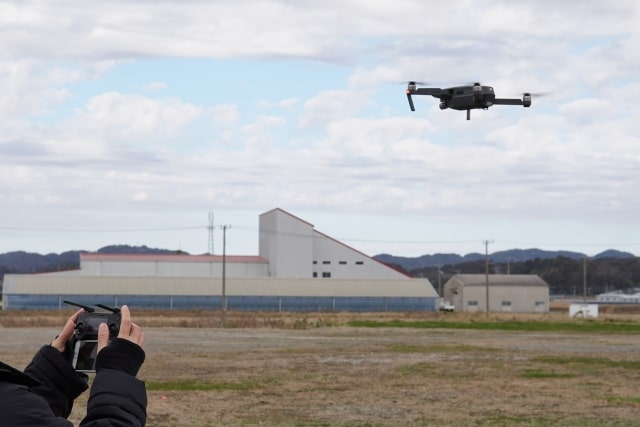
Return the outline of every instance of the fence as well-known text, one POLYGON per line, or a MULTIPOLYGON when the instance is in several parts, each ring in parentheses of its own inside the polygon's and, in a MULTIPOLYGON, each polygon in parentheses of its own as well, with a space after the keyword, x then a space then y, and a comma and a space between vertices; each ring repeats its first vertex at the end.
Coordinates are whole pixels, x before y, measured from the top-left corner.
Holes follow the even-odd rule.
MULTIPOLYGON (((437 311, 437 298, 431 297, 346 297, 244 296, 226 296, 227 310, 250 311, 295 312, 412 312, 437 311)), ((138 309, 182 310, 205 309, 220 310, 222 303, 222 297, 218 295, 212 296, 128 295, 82 295, 4 294, 4 309, 47 309, 51 310, 67 308, 65 300, 89 306, 100 304, 116 307, 126 304, 131 308, 138 309)))

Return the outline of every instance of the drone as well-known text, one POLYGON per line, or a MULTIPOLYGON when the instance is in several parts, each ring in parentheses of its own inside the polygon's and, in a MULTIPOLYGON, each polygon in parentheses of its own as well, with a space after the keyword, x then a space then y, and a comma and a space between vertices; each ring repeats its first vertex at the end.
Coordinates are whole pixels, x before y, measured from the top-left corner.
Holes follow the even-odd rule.
POLYGON ((494 105, 521 105, 525 107, 531 107, 532 93, 524 93, 522 99, 517 98, 513 99, 496 98, 493 87, 481 85, 479 82, 472 85, 460 86, 448 88, 417 88, 418 83, 410 80, 407 87, 406 93, 411 111, 415 111, 412 95, 429 95, 440 99, 439 109, 443 110, 449 108, 462 111, 466 109, 467 115, 467 120, 470 120, 470 111, 473 109, 487 109, 494 105))

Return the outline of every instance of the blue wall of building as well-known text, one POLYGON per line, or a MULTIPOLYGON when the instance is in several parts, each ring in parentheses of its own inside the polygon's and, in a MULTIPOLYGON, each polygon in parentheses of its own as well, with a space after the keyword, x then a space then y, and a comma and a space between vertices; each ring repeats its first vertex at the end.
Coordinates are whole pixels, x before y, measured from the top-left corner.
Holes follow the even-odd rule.
MULTIPOLYGON (((438 299, 431 297, 285 297, 263 296, 227 296, 227 309, 233 311, 312 312, 410 312, 437 311, 436 304, 438 299)), ((4 309, 24 310, 31 309, 44 309, 55 310, 69 307, 62 301, 67 300, 84 305, 92 306, 98 303, 114 307, 126 305, 133 309, 151 309, 180 310, 203 309, 220 310, 222 301, 221 296, 178 296, 156 295, 56 295, 4 294, 4 309)))

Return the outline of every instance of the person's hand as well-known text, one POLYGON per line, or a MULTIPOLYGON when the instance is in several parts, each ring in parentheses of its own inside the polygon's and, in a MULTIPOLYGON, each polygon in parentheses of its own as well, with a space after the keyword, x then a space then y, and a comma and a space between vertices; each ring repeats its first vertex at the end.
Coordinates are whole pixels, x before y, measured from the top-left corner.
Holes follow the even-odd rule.
MULTIPOLYGON (((132 322, 128 306, 124 305, 121 308, 121 320, 118 337, 129 341, 140 346, 142 348, 144 344, 144 335, 140 326, 132 322)), ((103 349, 109 345, 109 330, 106 323, 102 323, 99 325, 98 338, 98 354, 103 349)))
POLYGON ((138 371, 145 360, 145 353, 143 349, 144 341, 144 337, 141 327, 131 321, 130 312, 127 306, 123 305, 121 308, 121 322, 118 337, 109 342, 109 330, 105 322, 100 324, 98 334, 98 346, 96 362, 96 372, 98 373, 105 369, 118 370, 136 377, 138 371))
POLYGON ((58 351, 63 352, 65 351, 65 346, 68 340, 70 339, 74 332, 78 316, 85 310, 79 309, 68 319, 63 328, 60 334, 55 338, 51 344, 51 346, 57 349, 58 351))

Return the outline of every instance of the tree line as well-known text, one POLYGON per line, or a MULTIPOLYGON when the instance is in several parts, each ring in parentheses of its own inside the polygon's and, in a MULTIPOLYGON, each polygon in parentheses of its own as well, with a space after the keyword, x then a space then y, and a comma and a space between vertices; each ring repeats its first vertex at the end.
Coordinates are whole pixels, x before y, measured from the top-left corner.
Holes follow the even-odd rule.
MULTIPOLYGON (((493 262, 489 259, 489 274, 536 274, 549 284, 551 295, 583 295, 586 288, 586 294, 591 296, 607 292, 617 291, 630 292, 635 288, 640 288, 640 258, 626 258, 576 259, 561 256, 551 259, 537 259, 515 262, 493 262)), ((485 274, 486 268, 486 261, 472 261, 438 267, 427 267, 406 271, 411 277, 426 277, 437 290, 439 283, 442 287, 450 277, 456 274, 485 274)), ((402 270, 398 265, 393 267, 402 270)))

